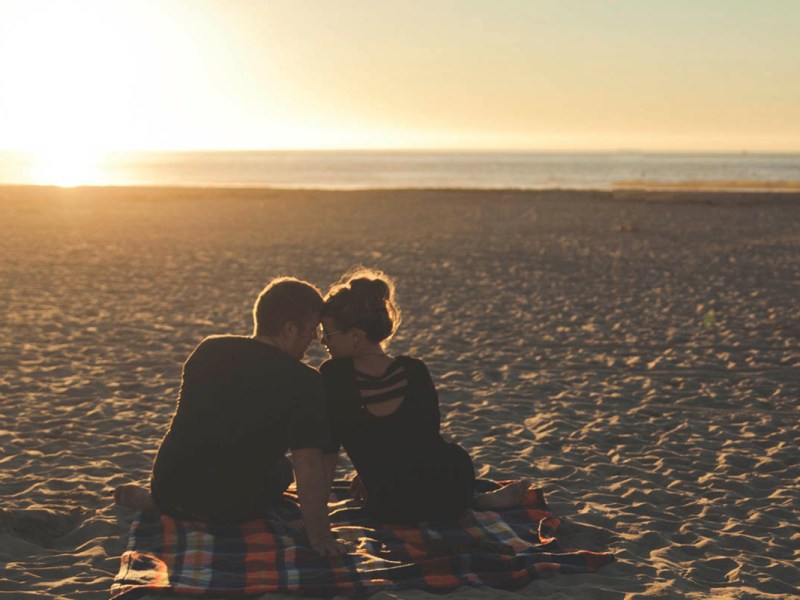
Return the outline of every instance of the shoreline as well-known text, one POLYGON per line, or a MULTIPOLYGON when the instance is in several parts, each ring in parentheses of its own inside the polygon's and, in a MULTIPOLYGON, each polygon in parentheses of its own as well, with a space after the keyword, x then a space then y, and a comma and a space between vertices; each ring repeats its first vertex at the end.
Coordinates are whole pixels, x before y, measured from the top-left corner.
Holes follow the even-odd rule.
POLYGON ((704 202, 711 200, 756 200, 786 203, 800 202, 800 189, 779 189, 773 188, 753 189, 739 188, 723 189, 671 187, 559 188, 526 188, 504 187, 491 188, 473 187, 363 187, 354 188, 245 186, 241 187, 221 186, 175 185, 64 186, 23 184, 0 184, 0 202, 3 192, 22 193, 40 192, 70 196, 84 194, 95 195, 143 192, 163 193, 176 192, 182 195, 200 195, 207 197, 211 194, 229 194, 237 196, 311 194, 318 194, 327 196, 348 195, 390 195, 394 196, 435 195, 439 194, 451 196, 455 194, 499 196, 505 198, 527 196, 537 200, 556 197, 578 201, 590 198, 594 200, 655 202, 659 201, 704 202))

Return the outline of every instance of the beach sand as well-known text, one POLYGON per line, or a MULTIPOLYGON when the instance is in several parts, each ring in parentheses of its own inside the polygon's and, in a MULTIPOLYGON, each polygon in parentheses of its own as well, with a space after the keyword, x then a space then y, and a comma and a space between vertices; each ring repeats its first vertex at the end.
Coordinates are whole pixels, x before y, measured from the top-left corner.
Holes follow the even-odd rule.
MULTIPOLYGON (((288 273, 326 287, 354 263, 377 267, 396 277, 404 322, 390 350, 425 357, 440 389, 444 433, 472 453, 481 477, 527 477, 544 488, 554 509, 577 523, 566 544, 616 552, 617 561, 593 575, 555 576, 514 592, 463 589, 450 596, 470 598, 790 598, 800 585, 800 425, 800 195, 759 193, 507 191, 301 191, 2 187, 0 191, 0 448, 0 598, 107 598, 134 513, 112 505, 112 490, 122 482, 146 482, 153 455, 174 411, 182 361, 204 336, 216 333, 250 334, 252 301, 269 278, 288 273)), ((412 591, 380 594, 374 598, 439 598, 412 591)), ((317 365, 326 354, 315 346, 307 359, 317 365)))

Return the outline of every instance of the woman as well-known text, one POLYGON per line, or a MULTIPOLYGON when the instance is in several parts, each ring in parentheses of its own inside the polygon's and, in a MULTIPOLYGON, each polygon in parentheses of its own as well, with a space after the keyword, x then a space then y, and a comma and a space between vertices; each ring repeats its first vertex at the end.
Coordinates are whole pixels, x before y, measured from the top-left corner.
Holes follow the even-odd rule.
POLYGON ((469 455, 458 445, 446 442, 440 434, 440 415, 437 392, 427 368, 421 360, 405 356, 391 357, 386 351, 386 344, 400 325, 400 312, 395 301, 393 282, 381 272, 362 269, 344 276, 328 293, 322 311, 323 343, 333 357, 321 366, 334 442, 326 455, 327 476, 331 482, 340 445, 344 447, 357 472, 363 498, 371 515, 384 522, 412 522, 453 518, 469 507, 485 510, 510 507, 520 503, 528 487, 528 482, 518 482, 488 493, 475 494, 475 470, 469 455))

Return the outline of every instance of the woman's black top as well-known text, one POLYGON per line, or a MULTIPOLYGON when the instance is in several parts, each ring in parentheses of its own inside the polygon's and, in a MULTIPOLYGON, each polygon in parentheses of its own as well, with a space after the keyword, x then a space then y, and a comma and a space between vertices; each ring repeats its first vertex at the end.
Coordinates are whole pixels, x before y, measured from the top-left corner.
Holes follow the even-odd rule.
POLYGON ((356 371, 352 359, 332 359, 321 365, 333 441, 327 452, 338 452, 340 446, 344 447, 365 487, 367 495, 367 510, 378 519, 388 522, 409 522, 453 518, 470 505, 474 492, 474 469, 468 454, 457 445, 448 443, 440 435, 440 414, 437 393, 428 370, 421 360, 399 355, 382 375, 375 377, 356 371), (385 416, 376 416, 367 409, 367 405, 401 397, 402 401, 394 412, 385 416))

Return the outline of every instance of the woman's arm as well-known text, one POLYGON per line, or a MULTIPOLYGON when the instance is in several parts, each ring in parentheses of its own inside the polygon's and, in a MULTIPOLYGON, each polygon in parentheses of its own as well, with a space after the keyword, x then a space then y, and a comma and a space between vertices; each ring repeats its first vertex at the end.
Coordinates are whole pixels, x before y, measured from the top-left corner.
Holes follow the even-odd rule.
POLYGON ((426 418, 426 423, 430 423, 438 434, 440 429, 441 417, 438 394, 429 371, 427 367, 423 361, 418 360, 419 374, 420 380, 421 406, 426 418))

